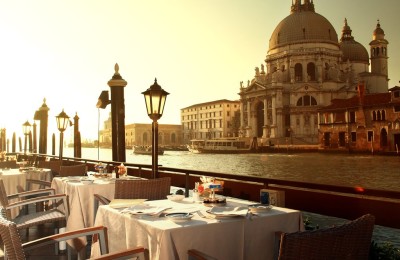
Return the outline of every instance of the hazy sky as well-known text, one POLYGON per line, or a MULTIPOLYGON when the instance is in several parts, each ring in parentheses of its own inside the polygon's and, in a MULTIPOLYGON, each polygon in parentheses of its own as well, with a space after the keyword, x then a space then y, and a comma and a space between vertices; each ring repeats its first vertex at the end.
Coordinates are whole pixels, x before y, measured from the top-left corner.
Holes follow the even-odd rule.
MULTIPOLYGON (((102 90, 110 90, 107 83, 113 75, 115 62, 119 64, 121 76, 129 83, 125 89, 126 124, 135 123, 152 123, 146 114, 144 99, 142 94, 157 78, 159 85, 169 92, 161 124, 180 124, 180 109, 194 104, 220 99, 238 100, 239 82, 253 79, 255 67, 264 63, 271 34, 278 23, 290 14, 291 0, 89 0, 0 0, 0 72, 1 78, 0 127, 6 127, 8 136, 15 132, 22 137, 22 124, 28 119, 32 124, 34 112, 41 106, 45 97, 49 108, 49 134, 57 133, 55 116, 63 110, 71 117, 79 113, 82 139, 97 139, 98 119, 100 114, 100 129, 108 116, 111 106, 99 112, 95 105, 102 90)), ((339 37, 346 17, 356 40, 365 46, 369 52, 369 44, 378 19, 389 43, 388 47, 390 87, 400 84, 400 39, 399 26, 400 0, 314 0, 315 10, 331 22, 339 37)), ((71 135, 71 127, 66 133, 66 138, 71 135)))

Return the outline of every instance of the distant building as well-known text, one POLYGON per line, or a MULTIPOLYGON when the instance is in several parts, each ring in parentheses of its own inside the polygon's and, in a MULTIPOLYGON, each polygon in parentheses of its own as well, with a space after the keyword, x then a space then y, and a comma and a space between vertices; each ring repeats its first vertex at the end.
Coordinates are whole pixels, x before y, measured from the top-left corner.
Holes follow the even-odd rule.
POLYGON ((235 113, 240 109, 240 102, 223 99, 224 100, 219 100, 196 104, 185 108, 181 109, 181 120, 183 128, 184 142, 187 143, 192 139, 206 139, 224 137, 231 137, 238 136, 238 128, 236 131, 233 126, 233 121, 235 117, 235 113))
MULTIPOLYGON (((152 144, 152 124, 136 124, 130 124, 125 126, 125 131, 126 137, 125 139, 127 147, 131 147, 134 145, 143 145, 147 146, 152 144)), ((178 147, 183 146, 183 138, 182 129, 181 125, 167 124, 158 124, 158 145, 162 147, 178 147)))
MULTIPOLYGON (((135 145, 151 145, 152 141, 152 124, 130 124, 125 126, 125 144, 127 148, 131 148, 135 145)), ((171 147, 171 148, 183 146, 183 140, 182 125, 166 124, 159 124, 158 131, 159 136, 158 141, 159 146, 166 147, 171 147)), ((100 146, 105 147, 111 147, 112 143, 111 124, 111 113, 109 117, 104 123, 104 129, 100 131, 100 146)))
POLYGON ((333 99, 331 105, 318 109, 320 122, 319 125, 319 141, 321 149, 333 149, 354 151, 361 152, 397 152, 400 147, 400 87, 396 86, 387 93, 383 93, 367 94, 363 84, 359 84, 358 89, 358 94, 348 99, 333 99))
POLYGON ((314 4, 318 0, 294 0, 292 4, 289 15, 278 24, 270 37, 269 46, 264 65, 255 68, 254 78, 246 83, 240 82, 241 130, 248 137, 255 137, 264 142, 271 141, 275 143, 289 137, 305 144, 318 144, 318 109, 331 104, 332 99, 343 99, 350 98, 357 94, 357 84, 364 81, 365 93, 388 93, 388 42, 378 20, 376 25, 370 45, 370 57, 366 48, 355 40, 347 21, 343 16, 344 22, 340 39, 331 23, 323 16, 315 12, 314 4))

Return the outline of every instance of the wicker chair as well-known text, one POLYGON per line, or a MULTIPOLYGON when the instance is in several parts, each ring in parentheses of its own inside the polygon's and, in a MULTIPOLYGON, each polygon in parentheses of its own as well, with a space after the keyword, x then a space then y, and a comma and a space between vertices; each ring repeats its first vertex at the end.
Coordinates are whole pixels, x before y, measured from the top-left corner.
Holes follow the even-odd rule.
MULTIPOLYGON (((171 177, 162 177, 164 178, 150 179, 145 180, 141 179, 137 180, 133 179, 117 179, 115 183, 115 188, 114 199, 143 199, 154 200, 165 199, 170 193, 171 181, 171 177)), ((96 216, 97 209, 99 205, 108 205, 110 202, 110 200, 98 194, 94 194, 95 200, 94 211, 94 216, 96 216)))
POLYGON ((37 165, 38 165, 39 168, 44 168, 51 169, 53 176, 56 176, 60 174, 61 161, 59 160, 52 160, 48 161, 38 161, 37 165))
POLYGON ((17 165, 16 161, 1 161, 0 164, 0 169, 3 168, 18 168, 17 165))
POLYGON ((7 195, 4 184, 2 179, 0 179, 0 204, 1 202, 0 214, 5 218, 15 223, 18 230, 26 229, 28 231, 30 227, 36 226, 40 224, 49 223, 55 224, 55 233, 58 233, 60 227, 65 227, 69 215, 68 208, 68 202, 66 194, 53 194, 55 193, 54 189, 43 189, 8 195, 7 195), (35 205, 37 203, 44 203, 45 201, 47 204, 58 205, 64 204, 65 212, 62 212, 54 207, 45 211, 28 213, 29 212, 23 212, 26 214, 20 214, 14 218, 11 217, 11 210, 15 208, 24 207, 31 204, 35 205), (21 199, 16 202, 9 203, 11 202, 9 200, 16 198, 21 199), (25 198, 39 194, 40 197, 25 199, 25 198))
POLYGON ((60 166, 60 175, 61 177, 76 176, 82 176, 86 175, 87 171, 87 167, 86 164, 77 164, 79 165, 64 166, 60 166))
POLYGON ((95 235, 100 244, 101 256, 93 259, 133 259, 144 260, 146 250, 142 247, 132 248, 122 251, 114 253, 108 253, 107 228, 102 226, 86 228, 45 237, 24 243, 23 244, 19 235, 17 225, 13 222, 6 219, 0 216, 0 235, 4 245, 5 256, 9 260, 22 260, 27 259, 25 253, 30 250, 54 244, 58 244, 58 242, 64 241, 75 238, 95 235))
POLYGON ((342 225, 324 229, 319 229, 311 231, 307 231, 290 233, 280 233, 280 241, 279 254, 277 254, 279 260, 303 260, 301 259, 314 260, 326 259, 333 260, 367 260, 373 231, 374 227, 375 217, 367 213, 366 215, 342 225))

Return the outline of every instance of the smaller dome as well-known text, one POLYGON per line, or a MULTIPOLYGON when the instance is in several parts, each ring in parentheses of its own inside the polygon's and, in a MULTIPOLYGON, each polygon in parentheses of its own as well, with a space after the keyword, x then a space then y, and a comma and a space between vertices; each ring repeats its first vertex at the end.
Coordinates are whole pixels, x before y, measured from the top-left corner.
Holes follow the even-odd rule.
POLYGON ((348 41, 340 43, 340 48, 343 54, 342 59, 343 61, 358 62, 369 63, 369 55, 365 47, 361 44, 355 41, 348 41))
POLYGON ((368 53, 366 49, 363 45, 358 42, 354 40, 354 38, 351 33, 352 31, 350 27, 347 22, 347 19, 345 19, 344 24, 342 31, 342 35, 340 41, 340 48, 343 54, 342 59, 343 61, 358 62, 368 63, 369 61, 369 57, 368 53))

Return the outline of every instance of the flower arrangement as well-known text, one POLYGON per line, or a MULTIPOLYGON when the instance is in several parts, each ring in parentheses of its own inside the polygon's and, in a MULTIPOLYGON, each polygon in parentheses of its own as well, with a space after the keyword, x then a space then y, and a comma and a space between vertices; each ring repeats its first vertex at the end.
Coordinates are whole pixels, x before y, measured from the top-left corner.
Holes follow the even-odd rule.
POLYGON ((127 174, 127 170, 126 165, 125 167, 123 163, 119 164, 121 165, 115 167, 115 171, 118 175, 123 176, 125 176, 127 174))
POLYGON ((196 182, 195 185, 195 190, 197 190, 201 196, 207 196, 211 194, 213 190, 214 191, 223 191, 224 181, 218 180, 215 179, 215 177, 201 176, 200 178, 201 184, 200 182, 196 182))

